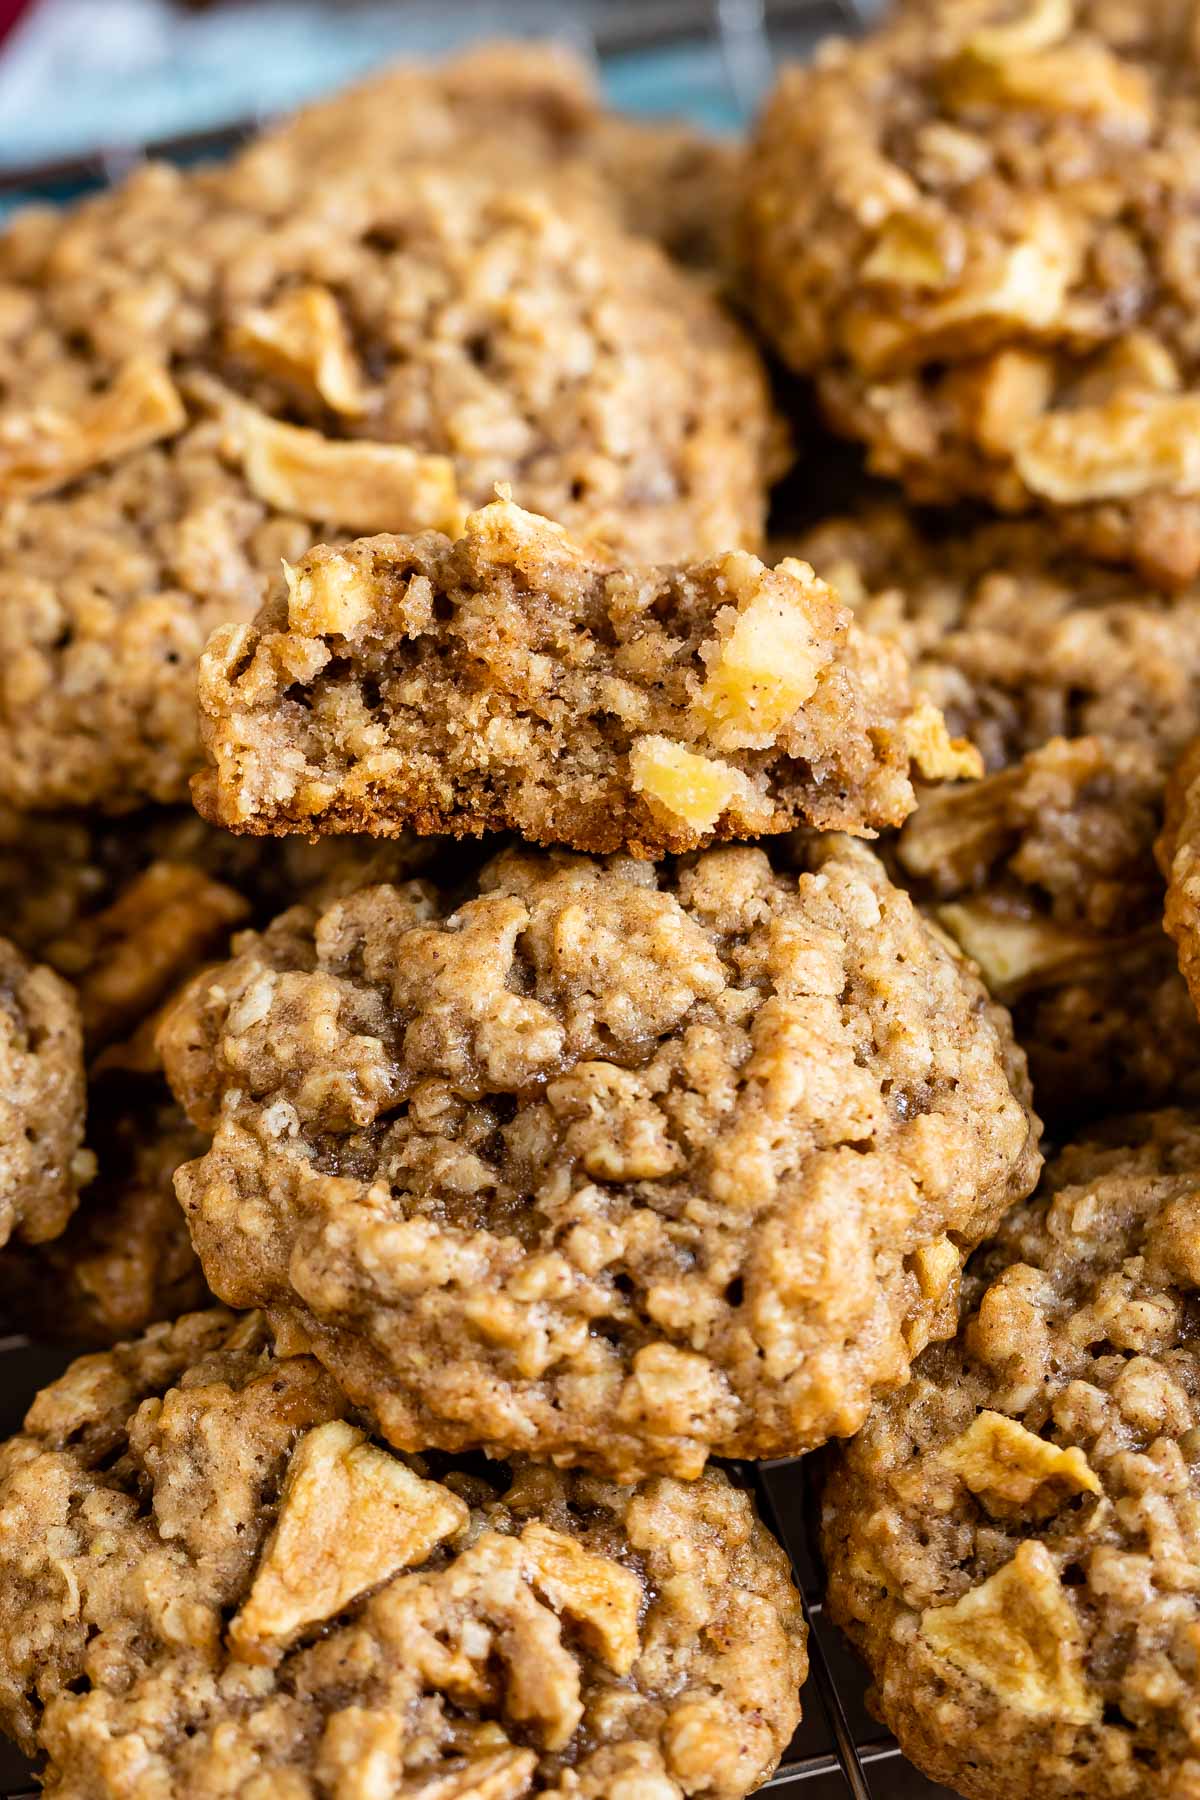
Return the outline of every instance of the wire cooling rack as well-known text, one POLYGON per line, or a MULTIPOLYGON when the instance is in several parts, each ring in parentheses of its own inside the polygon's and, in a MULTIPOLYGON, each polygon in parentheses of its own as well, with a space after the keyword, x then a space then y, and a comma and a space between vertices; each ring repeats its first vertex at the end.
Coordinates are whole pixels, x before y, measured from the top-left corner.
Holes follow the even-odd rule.
MULTIPOLYGON (((686 112, 699 94, 699 111, 744 119, 752 114, 778 61, 806 57, 821 37, 833 31, 852 32, 866 24, 878 0, 619 0, 613 4, 546 9, 545 20, 557 32, 567 21, 571 38, 591 46, 618 100, 632 95, 647 110, 686 112), (682 98, 671 82, 672 57, 688 52, 689 90, 682 98)), ((933 1786, 902 1760, 896 1745, 873 1721, 865 1705, 865 1674, 823 1612, 821 1574, 814 1546, 809 1468, 802 1461, 740 1470, 791 1558, 809 1622, 810 1676, 805 1690, 803 1722, 768 1791, 828 1800, 936 1800, 948 1791, 933 1786)), ((254 119, 140 145, 116 142, 83 156, 0 171, 0 198, 59 198, 111 181, 145 153, 184 159, 229 151, 262 121, 254 119)), ((63 1371, 68 1353, 18 1337, 0 1337, 0 1434, 15 1431, 34 1392, 63 1371)), ((0 1742, 0 1800, 37 1794, 37 1782, 19 1753, 0 1742)))

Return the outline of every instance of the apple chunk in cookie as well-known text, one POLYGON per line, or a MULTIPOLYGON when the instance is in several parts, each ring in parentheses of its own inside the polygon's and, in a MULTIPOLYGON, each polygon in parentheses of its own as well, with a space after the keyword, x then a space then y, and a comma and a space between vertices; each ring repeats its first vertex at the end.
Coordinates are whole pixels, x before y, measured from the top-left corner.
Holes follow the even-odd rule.
POLYGON ((462 1466, 401 1457, 375 1440, 331 1378, 311 1357, 273 1354, 263 1318, 213 1310, 153 1328, 140 1339, 78 1362, 36 1398, 20 1433, 0 1448, 0 1720, 29 1753, 46 1756, 46 1792, 105 1800, 162 1794, 300 1800, 367 1794, 414 1800, 614 1800, 619 1794, 739 1800, 771 1775, 796 1724, 806 1664, 804 1619, 783 1552, 756 1517, 750 1498, 718 1470, 689 1485, 662 1478, 630 1488, 527 1464, 462 1466))
POLYGON ((1200 1628, 1196 1519, 1200 1500, 1200 1356, 1197 1349, 1197 1197, 1200 1192, 1200 1122, 1194 1112, 1168 1110, 1112 1121, 1067 1146, 1047 1169, 1038 1195, 1012 1212, 968 1270, 961 1332, 919 1358, 907 1389, 882 1400, 860 1435, 839 1454, 823 1502, 823 1532, 831 1613, 864 1654, 874 1678, 873 1706, 919 1768, 974 1800, 1119 1800, 1162 1800, 1194 1791, 1200 1744, 1195 1703, 1195 1647, 1200 1628))

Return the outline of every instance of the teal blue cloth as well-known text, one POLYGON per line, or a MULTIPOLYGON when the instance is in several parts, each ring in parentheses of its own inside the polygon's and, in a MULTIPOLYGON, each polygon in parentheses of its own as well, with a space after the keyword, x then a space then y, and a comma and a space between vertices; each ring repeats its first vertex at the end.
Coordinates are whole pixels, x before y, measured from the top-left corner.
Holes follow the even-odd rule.
MULTIPOLYGON (((100 146, 137 146, 156 139, 207 130, 241 119, 271 116, 404 54, 431 55, 462 41, 462 32, 433 36, 428 25, 400 30, 393 10, 386 24, 372 8, 361 16, 324 14, 307 6, 298 8, 296 29, 280 32, 276 5, 261 10, 277 21, 273 30, 263 30, 258 7, 231 10, 227 27, 198 36, 186 28, 158 59, 123 79, 117 92, 84 83, 85 62, 77 69, 78 88, 59 80, 51 103, 34 93, 15 106, 0 87, 0 169, 86 153, 100 146)), ((742 122, 717 44, 698 42, 605 58, 600 70, 606 92, 616 106, 634 113, 684 115, 715 129, 734 129, 742 122)), ((49 198, 65 198, 69 190, 60 186, 49 198)))

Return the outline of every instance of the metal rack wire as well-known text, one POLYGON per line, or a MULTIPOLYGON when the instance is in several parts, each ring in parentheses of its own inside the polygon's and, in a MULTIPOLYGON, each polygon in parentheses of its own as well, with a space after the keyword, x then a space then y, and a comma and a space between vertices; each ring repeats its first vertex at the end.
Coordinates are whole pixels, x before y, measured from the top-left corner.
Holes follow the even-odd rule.
MULTIPOLYGON (((809 1623, 810 1675, 804 1697, 805 1719, 768 1790, 773 1794, 802 1794, 808 1800, 930 1800, 943 1794, 903 1761, 896 1745, 870 1718, 864 1702, 865 1675, 824 1615, 820 1573, 811 1526, 812 1497, 805 1463, 745 1467, 742 1474, 791 1559, 809 1623)), ((876 9, 877 0, 618 0, 605 6, 581 6, 572 13, 572 35, 589 42, 598 60, 651 53, 675 42, 702 41, 713 46, 730 99, 741 114, 750 115, 780 58, 805 57, 824 34, 859 30, 876 9)), ((228 152, 261 121, 243 120, 215 130, 137 145, 113 144, 81 157, 0 172, 0 195, 53 197, 110 181, 144 153, 179 158, 228 152)), ((0 1433, 15 1430, 33 1393, 65 1366, 65 1354, 18 1337, 0 1338, 0 1433)), ((0 1743, 0 1800, 24 1800, 38 1791, 25 1762, 0 1743)), ((553 9, 554 25, 562 24, 562 9, 553 9)))

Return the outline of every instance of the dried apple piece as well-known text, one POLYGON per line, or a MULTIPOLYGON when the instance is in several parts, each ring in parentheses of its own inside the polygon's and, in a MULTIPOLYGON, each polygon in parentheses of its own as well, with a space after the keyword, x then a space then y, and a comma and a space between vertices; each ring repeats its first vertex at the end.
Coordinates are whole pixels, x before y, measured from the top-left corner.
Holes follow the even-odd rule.
POLYGON ((951 232, 947 220, 916 211, 894 213, 884 223, 860 270, 863 279, 909 289, 943 289, 956 278, 961 269, 962 245, 961 232, 951 232))
POLYGON ((973 785, 922 792, 918 809, 907 822, 896 852, 906 873, 920 880, 937 882, 943 894, 978 885, 1011 839, 1013 827, 1008 808, 1009 797, 1020 792, 1026 774, 1021 766, 988 775, 973 785))
POLYGON ((533 1751, 509 1749, 495 1754, 474 1759, 464 1767, 441 1776, 408 1782, 394 1791, 396 1800, 521 1800, 530 1793, 538 1759, 533 1751))
POLYGON ((288 1468, 275 1527, 265 1546, 249 1595, 230 1625, 230 1646, 243 1661, 266 1661, 309 1626, 333 1618, 358 1596, 426 1558, 435 1545, 465 1528, 469 1515, 466 1503, 439 1484, 421 1479, 397 1457, 371 1444, 363 1432, 338 1419, 311 1430, 300 1442, 288 1468))
POLYGON ((816 691, 822 670, 832 661, 838 638, 838 602, 808 565, 787 558, 765 583, 756 565, 750 572, 745 600, 736 612, 727 607, 718 617, 719 637, 699 651, 708 673, 705 682, 692 710, 715 746, 727 750, 771 747, 779 730, 816 691))
POLYGON ((1179 395, 1123 391, 1101 405, 1054 410, 1026 428, 1013 451, 1017 472, 1031 491, 1059 505, 1132 499, 1158 489, 1181 495, 1200 494, 1200 393, 1192 392, 1179 395))
POLYGON ((1005 347, 982 361, 972 376, 966 391, 969 397, 972 436, 977 444, 991 455, 1008 456, 1021 433, 1046 412, 1055 391, 1056 372, 1052 356, 1018 347, 1005 347))
POLYGON ((266 504, 313 521, 356 533, 440 531, 456 536, 468 513, 459 495, 454 465, 448 457, 415 451, 409 446, 364 440, 327 438, 317 431, 280 422, 208 378, 195 379, 192 384, 194 391, 222 415, 226 427, 228 452, 239 459, 248 487, 266 504))
POLYGON ((921 699, 905 720, 905 738, 910 757, 920 774, 929 782, 974 780, 982 776, 984 765, 979 751, 966 739, 951 737, 941 711, 926 699, 921 699))
POLYGON ((996 1514, 1021 1513, 1042 1516, 1055 1510, 1064 1498, 1080 1493, 1101 1494, 1101 1484, 1082 1450, 1075 1445, 1067 1449, 1039 1437, 1018 1421, 996 1411, 984 1410, 977 1415, 968 1428, 940 1453, 940 1458, 989 1509, 996 1514))
POLYGON ((182 401, 165 367, 140 356, 127 362, 104 391, 84 398, 74 410, 36 405, 28 410, 13 409, 0 416, 0 499, 44 495, 70 483, 97 466, 115 461, 183 430, 187 415, 182 401))
POLYGON ((851 310, 842 329, 846 350, 864 373, 878 373, 920 362, 947 351, 988 351, 999 339, 1015 331, 1040 336, 1059 325, 1064 305, 1080 264, 1077 234, 1060 205, 1051 199, 1031 204, 1024 239, 1010 244, 988 246, 986 253, 968 261, 961 279, 908 317, 898 315, 894 308, 875 305, 851 310))
POLYGON ((1039 917, 1031 917, 992 906, 986 896, 938 906, 935 916, 962 949, 977 963, 992 994, 1009 1001, 1020 992, 1053 980, 1100 953, 1109 958, 1117 946, 1115 940, 1104 940, 1039 917))
POLYGON ((1099 42, 1080 42, 1004 59, 981 56, 969 50, 958 56, 944 72, 940 86, 948 105, 968 111, 981 105, 1008 106, 1088 116, 1139 137, 1149 130, 1153 114, 1153 95, 1144 72, 1128 66, 1099 42))
POLYGON ((734 806, 747 821, 769 818, 770 806, 744 773, 719 759, 698 754, 661 735, 649 735, 636 740, 629 753, 633 787, 655 805, 696 831, 710 832, 725 811, 734 806))
POLYGON ((581 1627, 605 1665, 618 1675, 628 1675, 639 1652, 638 1621, 644 1591, 634 1573, 609 1558, 589 1553, 578 1541, 536 1522, 526 1527, 520 1539, 529 1559, 534 1584, 557 1611, 569 1614, 581 1627))
POLYGON ((193 865, 159 861, 152 864, 126 887, 111 906, 79 923, 73 933, 46 946, 46 959, 75 984, 88 1041, 93 1048, 134 1026, 211 951, 223 946, 231 930, 245 919, 249 909, 243 897, 193 865))
POLYGON ((926 1609, 921 1616, 921 1634, 932 1649, 1016 1710, 1033 1717, 1058 1719, 1070 1724, 1091 1724, 1101 1717, 1101 1699, 1085 1682, 1082 1629, 1052 1556, 1042 1543, 1032 1539, 1021 1544, 1012 1560, 949 1607, 926 1609))
POLYGON ((1045 50, 1059 43, 1071 33, 1075 22, 1074 0, 1033 0, 1032 4, 1011 20, 977 27, 962 44, 962 49, 981 60, 1000 62, 1045 50))
POLYGON ((369 389, 336 298, 325 286, 308 284, 287 291, 269 305, 248 310, 229 330, 229 344, 236 355, 260 368, 263 372, 324 401, 333 411, 351 418, 362 416, 369 407, 369 389))

